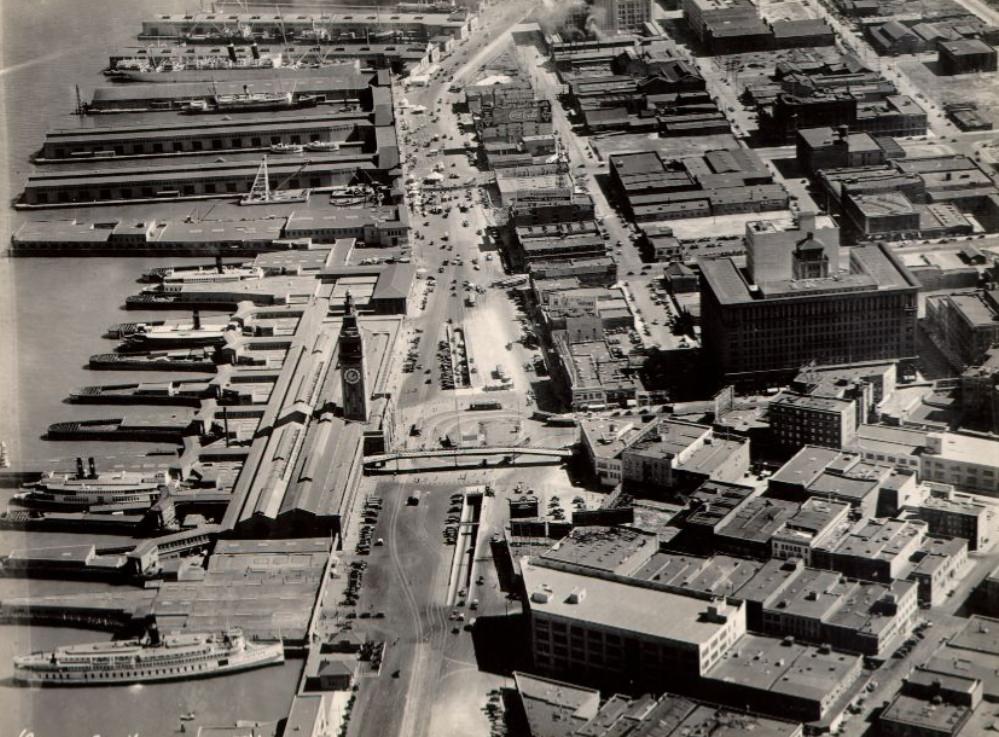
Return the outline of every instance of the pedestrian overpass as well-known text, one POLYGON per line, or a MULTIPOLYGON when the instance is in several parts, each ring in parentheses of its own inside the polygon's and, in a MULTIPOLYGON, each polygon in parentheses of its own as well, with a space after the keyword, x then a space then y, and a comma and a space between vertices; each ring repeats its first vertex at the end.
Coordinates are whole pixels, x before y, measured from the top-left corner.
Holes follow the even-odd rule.
POLYGON ((481 458, 496 456, 506 457, 509 464, 519 457, 529 457, 542 462, 548 458, 553 464, 573 456, 573 448, 544 448, 524 446, 501 447, 444 448, 396 451, 363 457, 364 468, 380 468, 394 461, 428 459, 455 459, 472 457, 481 458))

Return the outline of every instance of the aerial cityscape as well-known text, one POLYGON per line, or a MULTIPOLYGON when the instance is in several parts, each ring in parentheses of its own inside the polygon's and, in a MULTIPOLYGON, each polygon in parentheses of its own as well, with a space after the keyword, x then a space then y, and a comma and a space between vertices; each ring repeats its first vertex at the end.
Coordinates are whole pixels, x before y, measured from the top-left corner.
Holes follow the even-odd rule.
POLYGON ((999 728, 999 0, 450 0, 356 5, 344 0, 13 0, 1 3, 5 255, 0 267, 0 737, 805 737, 985 737, 999 728))

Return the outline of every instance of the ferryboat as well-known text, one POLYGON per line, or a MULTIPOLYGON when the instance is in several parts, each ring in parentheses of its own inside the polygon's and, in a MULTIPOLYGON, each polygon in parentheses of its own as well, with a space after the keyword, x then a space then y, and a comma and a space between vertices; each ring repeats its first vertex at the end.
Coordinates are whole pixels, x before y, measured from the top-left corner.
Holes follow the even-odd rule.
POLYGON ((183 284, 220 283, 261 278, 263 277, 263 269, 251 264, 229 265, 216 269, 204 269, 180 271, 175 271, 164 276, 160 281, 165 284, 183 284))
POLYGON ((248 641, 239 629, 230 629, 218 634, 179 634, 160 637, 154 632, 146 639, 64 646, 49 652, 40 652, 14 658, 14 682, 34 686, 74 686, 115 685, 188 679, 218 675, 281 663, 284 659, 284 650, 281 642, 261 643, 248 641))
POLYGON ((97 473, 91 463, 90 473, 84 473, 82 459, 77 458, 77 473, 50 472, 38 481, 24 486, 24 491, 14 496, 14 501, 21 506, 62 506, 76 508, 108 504, 135 503, 150 504, 158 499, 164 490, 177 485, 167 472, 149 473, 124 470, 97 473))
MULTIPOLYGON (((131 322, 119 323, 109 326, 105 332, 103 337, 110 339, 124 339, 138 333, 148 332, 150 328, 157 328, 162 327, 177 330, 191 330, 197 327, 197 321, 191 319, 182 318, 169 320, 149 320, 138 322, 131 322)), ((224 329, 229 323, 213 323, 202 326, 206 329, 215 330, 224 329)))
POLYGON ((246 269, 248 274, 254 270, 252 262, 233 263, 223 264, 219 256, 214 264, 179 265, 155 267, 143 273, 140 281, 148 283, 161 283, 167 281, 186 281, 188 277, 211 272, 217 274, 234 272, 241 273, 246 269))
POLYGON ((185 351, 166 351, 144 354, 126 354, 113 353, 97 354, 89 357, 88 368, 95 370, 139 370, 162 371, 184 371, 211 373, 217 372, 217 366, 213 358, 214 350, 207 348, 185 351))
POLYGON ((140 353, 157 350, 214 346, 222 346, 230 326, 201 326, 197 323, 193 328, 186 329, 169 326, 142 326, 126 337, 118 349, 118 353, 140 353))

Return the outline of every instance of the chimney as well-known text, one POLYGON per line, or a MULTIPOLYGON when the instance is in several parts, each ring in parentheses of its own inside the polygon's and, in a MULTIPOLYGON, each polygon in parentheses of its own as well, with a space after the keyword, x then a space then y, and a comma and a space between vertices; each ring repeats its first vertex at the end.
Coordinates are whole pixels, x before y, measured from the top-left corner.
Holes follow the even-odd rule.
POLYGON ((196 309, 192 312, 193 326, 193 330, 200 330, 201 326, 200 311, 196 309))
POLYGON ((82 457, 76 457, 76 470, 78 479, 82 479, 86 478, 83 461, 82 457))
POLYGON ((799 215, 799 223, 798 227, 800 231, 803 231, 813 235, 816 229, 816 214, 811 211, 802 211, 799 215))
POLYGON ((225 440, 225 446, 229 448, 229 428, 227 408, 226 406, 222 406, 223 416, 223 420, 225 440))
POLYGON ((89 478, 96 479, 97 475, 94 457, 88 457, 89 474, 89 478))

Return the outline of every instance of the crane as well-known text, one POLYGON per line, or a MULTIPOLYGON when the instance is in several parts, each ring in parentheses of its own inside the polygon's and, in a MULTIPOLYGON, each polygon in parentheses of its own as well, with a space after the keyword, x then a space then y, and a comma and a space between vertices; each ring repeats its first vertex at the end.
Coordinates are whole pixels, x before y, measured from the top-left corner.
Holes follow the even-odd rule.
POLYGON ((299 167, 285 177, 275 186, 271 188, 266 154, 265 154, 248 193, 240 199, 239 204, 244 205, 275 204, 307 201, 310 195, 310 189, 282 190, 283 186, 294 177, 299 175, 312 161, 305 159, 299 167))

